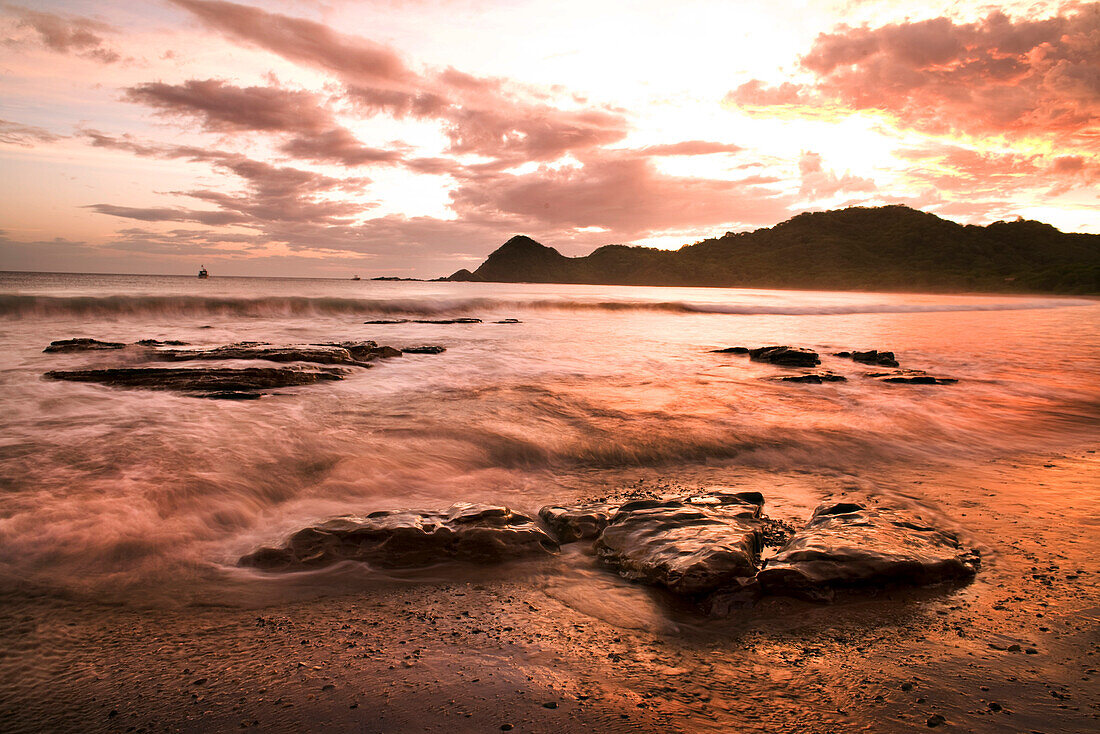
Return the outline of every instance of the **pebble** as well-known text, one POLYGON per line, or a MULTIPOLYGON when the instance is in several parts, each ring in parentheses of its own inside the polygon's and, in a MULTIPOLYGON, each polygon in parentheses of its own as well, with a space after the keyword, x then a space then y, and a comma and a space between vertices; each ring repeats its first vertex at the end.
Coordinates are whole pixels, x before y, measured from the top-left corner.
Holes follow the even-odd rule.
POLYGON ((946 718, 940 714, 932 714, 927 721, 927 727, 937 727, 945 723, 946 723, 946 718))

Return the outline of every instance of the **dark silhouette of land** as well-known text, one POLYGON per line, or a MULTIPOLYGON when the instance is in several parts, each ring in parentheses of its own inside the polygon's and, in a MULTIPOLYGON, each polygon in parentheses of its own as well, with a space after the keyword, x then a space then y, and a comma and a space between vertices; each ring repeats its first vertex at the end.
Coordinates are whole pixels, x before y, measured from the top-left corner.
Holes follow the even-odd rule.
POLYGON ((673 251, 620 245, 602 246, 585 257, 568 257, 523 235, 512 237, 473 272, 461 269, 447 279, 455 281, 522 282, 636 285, 797 288, 813 289, 1036 292, 1100 294, 1100 235, 1064 233, 1047 224, 1031 220, 1003 221, 984 226, 962 225, 902 205, 873 208, 861 207, 801 214, 776 226, 709 239, 673 251))

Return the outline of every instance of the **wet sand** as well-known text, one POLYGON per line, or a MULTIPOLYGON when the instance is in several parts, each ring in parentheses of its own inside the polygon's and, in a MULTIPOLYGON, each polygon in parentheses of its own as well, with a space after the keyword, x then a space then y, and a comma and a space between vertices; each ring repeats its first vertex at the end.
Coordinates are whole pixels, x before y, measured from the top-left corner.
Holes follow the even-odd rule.
MULTIPOLYGON (((0 730, 10 732, 305 730, 346 732, 487 731, 556 732, 617 731, 903 732, 926 729, 942 715, 944 731, 1077 733, 1100 728, 1100 480, 1100 454, 1087 448, 1067 455, 1022 456, 952 471, 911 471, 877 482, 876 501, 939 507, 945 519, 983 552, 983 569, 973 583, 960 587, 850 594, 827 606, 773 597, 723 619, 708 619, 659 592, 632 584, 598 568, 577 544, 551 562, 513 564, 492 570, 444 568, 445 581, 409 578, 371 583, 339 596, 327 595, 241 608, 212 606, 143 609, 21 594, 0 599, 0 730)), ((721 479, 766 493, 771 516, 797 523, 815 501, 861 492, 851 476, 742 474, 721 479)))

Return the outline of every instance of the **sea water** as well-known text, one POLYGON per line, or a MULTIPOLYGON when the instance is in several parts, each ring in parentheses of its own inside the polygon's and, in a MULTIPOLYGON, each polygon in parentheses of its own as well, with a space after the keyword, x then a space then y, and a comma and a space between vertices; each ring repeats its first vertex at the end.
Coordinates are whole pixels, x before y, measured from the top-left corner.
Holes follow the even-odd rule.
MULTIPOLYGON (((1100 302, 1077 298, 470 283, 0 273, 0 590, 131 600, 199 598, 230 604, 254 572, 236 568, 236 559, 260 545, 277 544, 297 528, 334 515, 409 507, 435 509, 460 501, 504 503, 521 510, 640 486, 672 488, 732 484, 763 490, 771 507, 812 503, 816 478, 842 479, 873 495, 882 478, 911 467, 966 466, 1021 452, 1065 450, 1096 439, 1100 404, 1100 302), (128 342, 151 338, 210 346, 248 340, 290 345, 368 339, 399 348, 440 344, 446 352, 388 359, 337 382, 279 390, 253 402, 214 401, 161 391, 123 389, 42 379, 48 370, 144 364, 141 350, 43 354, 50 341, 75 337, 128 342), (795 385, 771 379, 792 371, 711 349, 774 344, 813 348, 846 382, 795 385), (951 385, 891 385, 865 376, 876 369, 829 355, 849 349, 893 350, 903 366, 959 380, 951 385), (363 323, 367 321, 479 317, 477 324, 363 323), (789 497, 782 477, 805 476, 810 497, 789 497)), ((935 506, 935 490, 918 501, 935 506)))

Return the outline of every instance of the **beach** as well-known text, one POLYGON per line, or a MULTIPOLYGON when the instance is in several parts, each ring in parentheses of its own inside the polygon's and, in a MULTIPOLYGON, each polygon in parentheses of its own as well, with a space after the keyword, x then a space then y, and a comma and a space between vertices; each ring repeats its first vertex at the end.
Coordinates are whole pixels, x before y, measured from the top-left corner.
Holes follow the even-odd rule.
POLYGON ((1100 592, 1098 588, 1100 304, 1079 298, 452 283, 67 275, 0 273, 0 365, 6 424, 0 457, 0 728, 12 731, 299 731, 904 731, 921 730, 1078 732, 1097 726, 1100 592), (490 565, 448 562, 401 570, 344 562, 309 571, 275 572, 239 567, 237 559, 329 517, 402 509, 439 510, 459 501, 501 504, 532 515, 548 504, 682 495, 715 487, 761 492, 767 516, 799 529, 821 503, 842 501, 919 513, 981 553, 981 570, 967 582, 843 590, 830 604, 770 595, 718 615, 664 589, 623 578, 598 560, 587 543, 565 544, 553 555, 490 565), (143 339, 185 341, 191 349, 253 341, 285 346, 370 340, 399 349, 441 345, 446 351, 376 360, 336 381, 277 389, 245 402, 45 379, 47 371, 146 366, 151 353, 133 345, 143 339), (814 350, 841 381, 807 385, 780 381, 791 369, 714 350, 787 344, 814 350), (866 376, 873 369, 834 354, 863 349, 890 350, 902 367, 958 381, 948 384, 894 384, 866 376), (81 337, 128 345, 117 350, 42 353, 51 341, 81 337))

